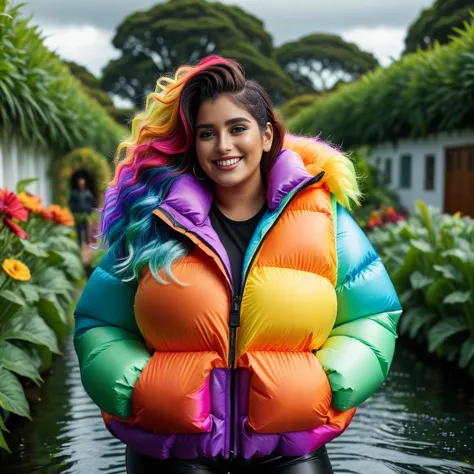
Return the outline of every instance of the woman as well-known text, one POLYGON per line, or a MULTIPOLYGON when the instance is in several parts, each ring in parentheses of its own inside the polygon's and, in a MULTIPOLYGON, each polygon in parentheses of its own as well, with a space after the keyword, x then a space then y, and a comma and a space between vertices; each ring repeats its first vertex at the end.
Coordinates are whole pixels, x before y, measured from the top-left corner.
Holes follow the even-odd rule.
POLYGON ((353 165, 344 155, 318 140, 286 136, 265 92, 257 83, 245 79, 238 63, 212 55, 193 67, 180 68, 173 79, 159 79, 157 91, 149 96, 146 111, 134 118, 131 141, 120 144, 114 181, 106 192, 101 224, 103 241, 108 245, 107 253, 91 277, 77 305, 75 339, 83 385, 102 412, 108 430, 127 445, 127 470, 132 473, 243 473, 322 474, 333 472, 324 446, 347 428, 357 407, 384 382, 393 357, 397 322, 402 311, 390 279, 368 240, 345 209, 360 198, 353 165))

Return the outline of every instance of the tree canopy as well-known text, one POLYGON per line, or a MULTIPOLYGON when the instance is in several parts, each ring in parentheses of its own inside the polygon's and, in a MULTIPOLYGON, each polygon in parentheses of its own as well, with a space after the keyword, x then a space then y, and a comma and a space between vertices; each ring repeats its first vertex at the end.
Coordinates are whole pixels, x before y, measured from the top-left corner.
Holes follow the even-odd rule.
POLYGON ((358 78, 362 75, 378 66, 378 60, 370 53, 362 51, 359 47, 352 43, 347 42, 337 35, 319 33, 305 36, 295 41, 285 43, 276 50, 277 59, 280 64, 292 77, 300 92, 310 92, 318 90, 325 91, 332 88, 334 84, 340 81, 349 82, 358 78))
POLYGON ((294 90, 294 83, 276 61, 271 36, 265 29, 262 21, 238 7, 198 0, 171 0, 158 4, 146 11, 137 12, 127 17, 119 26, 113 39, 113 45, 122 52, 122 56, 109 62, 103 72, 102 84, 103 88, 130 100, 141 107, 147 95, 154 90, 156 81, 160 76, 168 74, 181 65, 195 63, 204 56, 214 53, 237 60, 244 66, 247 77, 257 80, 269 93, 277 103, 291 96, 294 90))
POLYGON ((405 41, 405 47, 404 54, 414 52, 420 47, 422 49, 428 49, 436 40, 441 44, 446 44, 449 40, 450 36, 455 35, 453 28, 463 28, 463 22, 470 22, 472 18, 470 12, 474 10, 474 0, 436 0, 431 7, 423 9, 417 19, 410 26, 405 41))

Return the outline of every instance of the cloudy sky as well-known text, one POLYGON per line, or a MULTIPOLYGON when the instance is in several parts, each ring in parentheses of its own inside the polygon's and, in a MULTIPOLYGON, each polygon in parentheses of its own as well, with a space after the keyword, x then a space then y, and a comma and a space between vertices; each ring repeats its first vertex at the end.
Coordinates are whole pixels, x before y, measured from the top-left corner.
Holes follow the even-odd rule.
MULTIPOLYGON (((328 32, 340 34, 344 39, 356 43, 360 48, 372 52, 385 65, 389 64, 392 58, 398 58, 403 48, 406 30, 422 9, 432 4, 434 0, 240 0, 222 0, 226 4, 236 4, 263 20, 276 45, 315 32, 328 32)), ((115 28, 127 16, 137 10, 146 10, 161 0, 29 0, 29 4, 23 8, 24 14, 34 14, 33 22, 39 25, 46 37, 46 44, 66 59, 72 60, 84 65, 97 76, 110 59, 118 57, 120 53, 110 44, 115 28)))

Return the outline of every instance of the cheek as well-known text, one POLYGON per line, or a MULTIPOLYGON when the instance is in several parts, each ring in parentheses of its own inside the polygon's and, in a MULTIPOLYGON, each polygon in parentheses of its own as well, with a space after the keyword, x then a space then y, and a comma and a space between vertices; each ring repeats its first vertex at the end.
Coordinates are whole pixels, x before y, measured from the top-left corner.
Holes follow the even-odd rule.
POLYGON ((263 147, 261 135, 258 133, 247 134, 242 136, 239 142, 239 146, 243 152, 248 155, 254 157, 260 157, 263 151, 263 147))
POLYGON ((198 162, 202 165, 204 163, 205 163, 208 156, 210 152, 210 147, 208 142, 196 141, 195 145, 195 149, 198 162))

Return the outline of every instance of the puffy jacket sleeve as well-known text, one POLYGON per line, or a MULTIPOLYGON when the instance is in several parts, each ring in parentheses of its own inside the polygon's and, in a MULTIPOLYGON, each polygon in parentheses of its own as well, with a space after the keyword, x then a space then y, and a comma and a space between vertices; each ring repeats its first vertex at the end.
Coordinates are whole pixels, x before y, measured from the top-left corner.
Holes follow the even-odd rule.
POLYGON ((132 410, 131 399, 133 389, 139 376, 150 358, 149 352, 136 324, 134 314, 134 300, 136 289, 136 282, 124 283, 114 274, 112 253, 110 249, 92 274, 85 287, 74 312, 75 320, 74 345, 79 361, 82 383, 87 393, 100 409, 111 415, 127 419, 132 410))
POLYGON ((338 306, 336 323, 327 341, 316 354, 329 379, 333 395, 333 405, 337 410, 344 411, 356 406, 366 400, 379 388, 386 378, 393 358, 397 335, 396 328, 402 311, 399 300, 385 267, 367 237, 347 211, 339 203, 336 207, 336 238, 338 265, 338 277, 336 289, 338 306))

